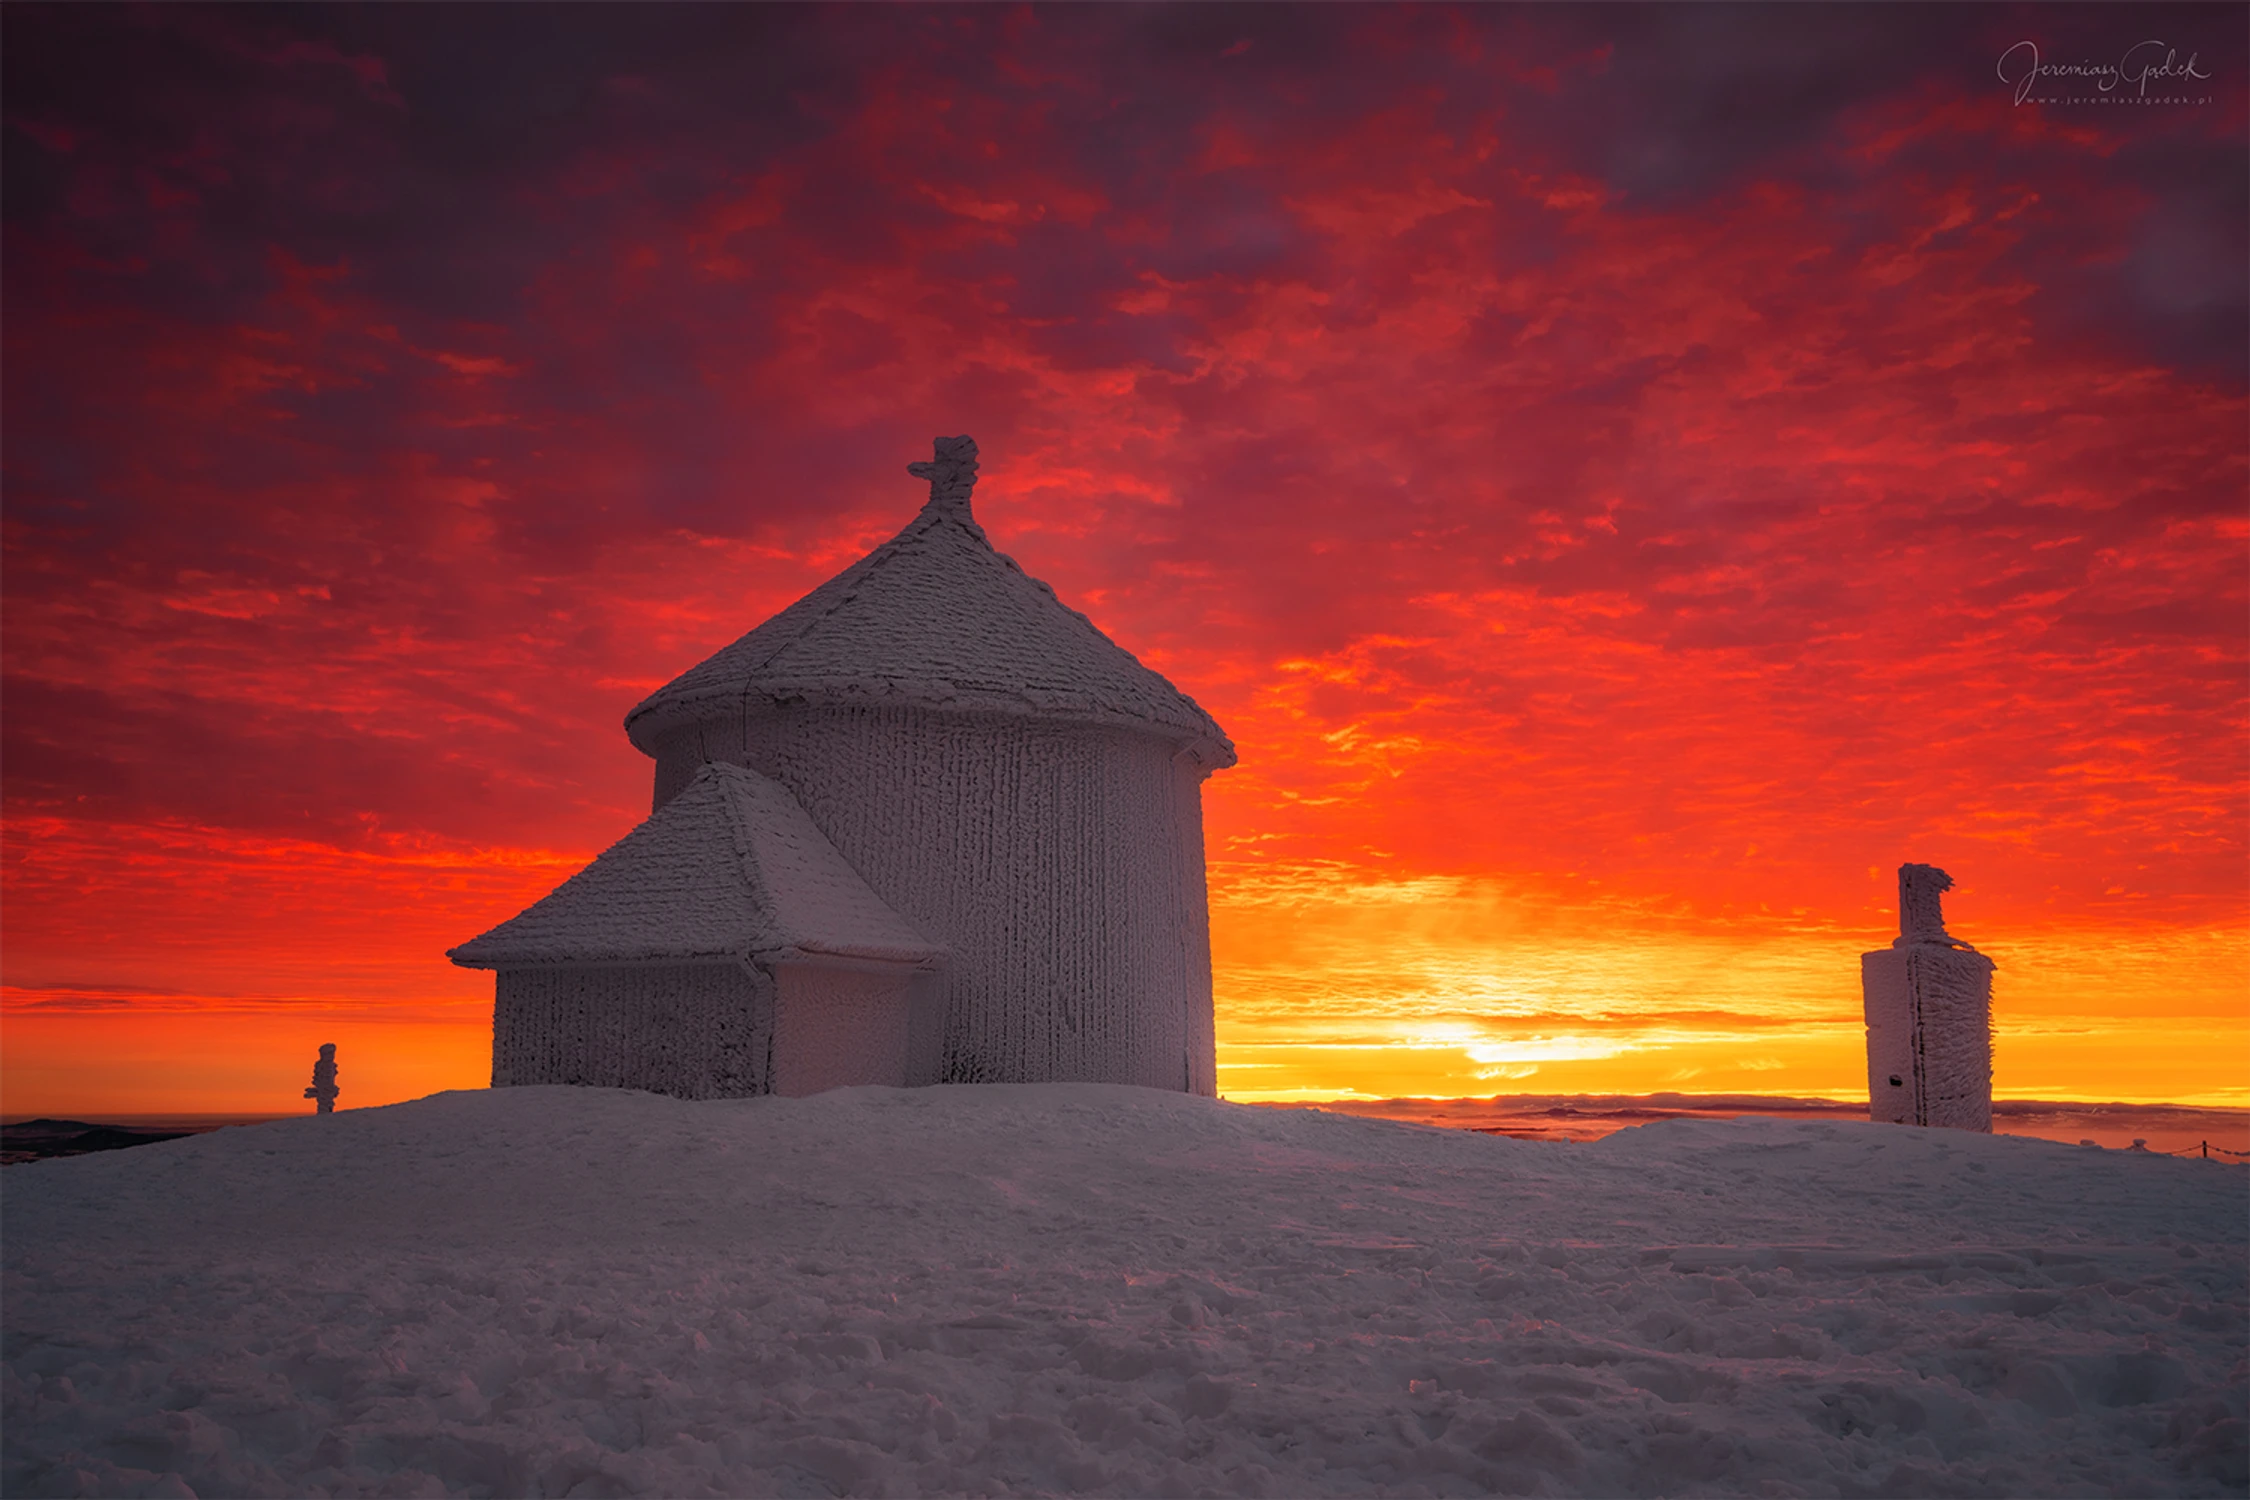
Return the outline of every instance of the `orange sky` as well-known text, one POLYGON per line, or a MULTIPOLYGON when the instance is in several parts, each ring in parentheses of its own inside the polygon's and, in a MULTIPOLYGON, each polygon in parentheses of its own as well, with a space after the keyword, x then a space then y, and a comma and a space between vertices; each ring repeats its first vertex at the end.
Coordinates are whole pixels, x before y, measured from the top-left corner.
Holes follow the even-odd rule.
POLYGON ((1998 1091, 2020 1097, 2250 1102, 2250 867, 2245 858, 2245 48, 2228 12, 2027 9, 702 9, 629 26, 608 10, 6 11, 4 669, 5 884, 0 1107, 13 1114, 290 1109, 320 1041, 338 1041, 348 1106, 484 1081, 491 979, 441 955, 542 893, 646 814, 650 768, 619 728, 638 698, 827 577, 912 516, 932 433, 973 432, 985 452, 976 509, 998 545, 1215 714, 1243 756, 1207 786, 1222 1091, 1238 1097, 1684 1090, 1852 1095, 1863 1087, 1855 955, 1890 937, 1899 861, 1947 867, 1952 928, 1997 959, 1998 1091), (2213 76, 2182 103, 2016 103, 1994 62, 2028 27, 2051 57, 2109 57, 2153 27, 2213 76))

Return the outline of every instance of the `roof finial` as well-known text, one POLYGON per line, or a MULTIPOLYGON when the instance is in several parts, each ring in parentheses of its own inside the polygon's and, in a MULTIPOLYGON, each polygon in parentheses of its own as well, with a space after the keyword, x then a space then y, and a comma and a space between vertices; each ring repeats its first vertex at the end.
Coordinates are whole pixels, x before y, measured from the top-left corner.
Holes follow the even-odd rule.
POLYGON ((965 434, 957 437, 938 437, 934 439, 934 461, 913 463, 906 467, 909 474, 930 481, 931 488, 926 507, 970 521, 970 500, 978 469, 978 448, 973 438, 965 434))

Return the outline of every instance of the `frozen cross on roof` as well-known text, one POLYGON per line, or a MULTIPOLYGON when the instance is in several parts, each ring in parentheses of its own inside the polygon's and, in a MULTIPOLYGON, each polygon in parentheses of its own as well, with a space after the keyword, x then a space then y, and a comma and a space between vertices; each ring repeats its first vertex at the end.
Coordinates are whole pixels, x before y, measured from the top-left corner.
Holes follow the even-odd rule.
POLYGON ((978 469, 978 449, 973 437, 963 435, 955 437, 938 437, 933 440, 934 461, 913 463, 906 467, 910 475, 928 480, 931 486, 927 507, 965 519, 970 519, 970 500, 978 469))

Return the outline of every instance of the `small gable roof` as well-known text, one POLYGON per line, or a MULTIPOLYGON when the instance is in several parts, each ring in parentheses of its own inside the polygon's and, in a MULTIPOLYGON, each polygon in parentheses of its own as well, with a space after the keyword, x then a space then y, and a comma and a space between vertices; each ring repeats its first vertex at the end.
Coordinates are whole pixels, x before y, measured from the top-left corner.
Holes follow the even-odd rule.
POLYGON ((946 955, 871 891, 784 787, 745 767, 707 763, 683 791, 557 889, 509 921, 448 952, 460 966, 497 969, 568 964, 747 959, 765 961, 826 957, 930 967, 946 955))
POLYGON ((851 567, 645 699, 625 719, 631 742, 653 756, 665 731, 738 711, 747 701, 918 705, 957 711, 991 711, 1114 726, 1154 733, 1196 753, 1208 770, 1235 764, 1235 749, 1212 717, 994 547, 969 513, 976 447, 968 438, 938 439, 938 463, 909 466, 932 483, 931 500, 904 529, 851 567))

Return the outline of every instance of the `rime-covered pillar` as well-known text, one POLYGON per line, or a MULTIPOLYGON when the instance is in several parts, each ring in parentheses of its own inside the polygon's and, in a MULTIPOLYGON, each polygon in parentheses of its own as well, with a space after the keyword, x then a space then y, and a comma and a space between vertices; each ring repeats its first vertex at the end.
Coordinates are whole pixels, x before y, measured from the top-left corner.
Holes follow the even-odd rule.
POLYGON ((1991 960, 1945 932, 1940 895, 1953 885, 1946 872, 1929 865, 1905 864, 1899 870, 1901 934, 1889 948, 1862 955, 1862 975, 1869 1075, 1870 1117, 1873 1121, 1991 1131, 1991 960))

